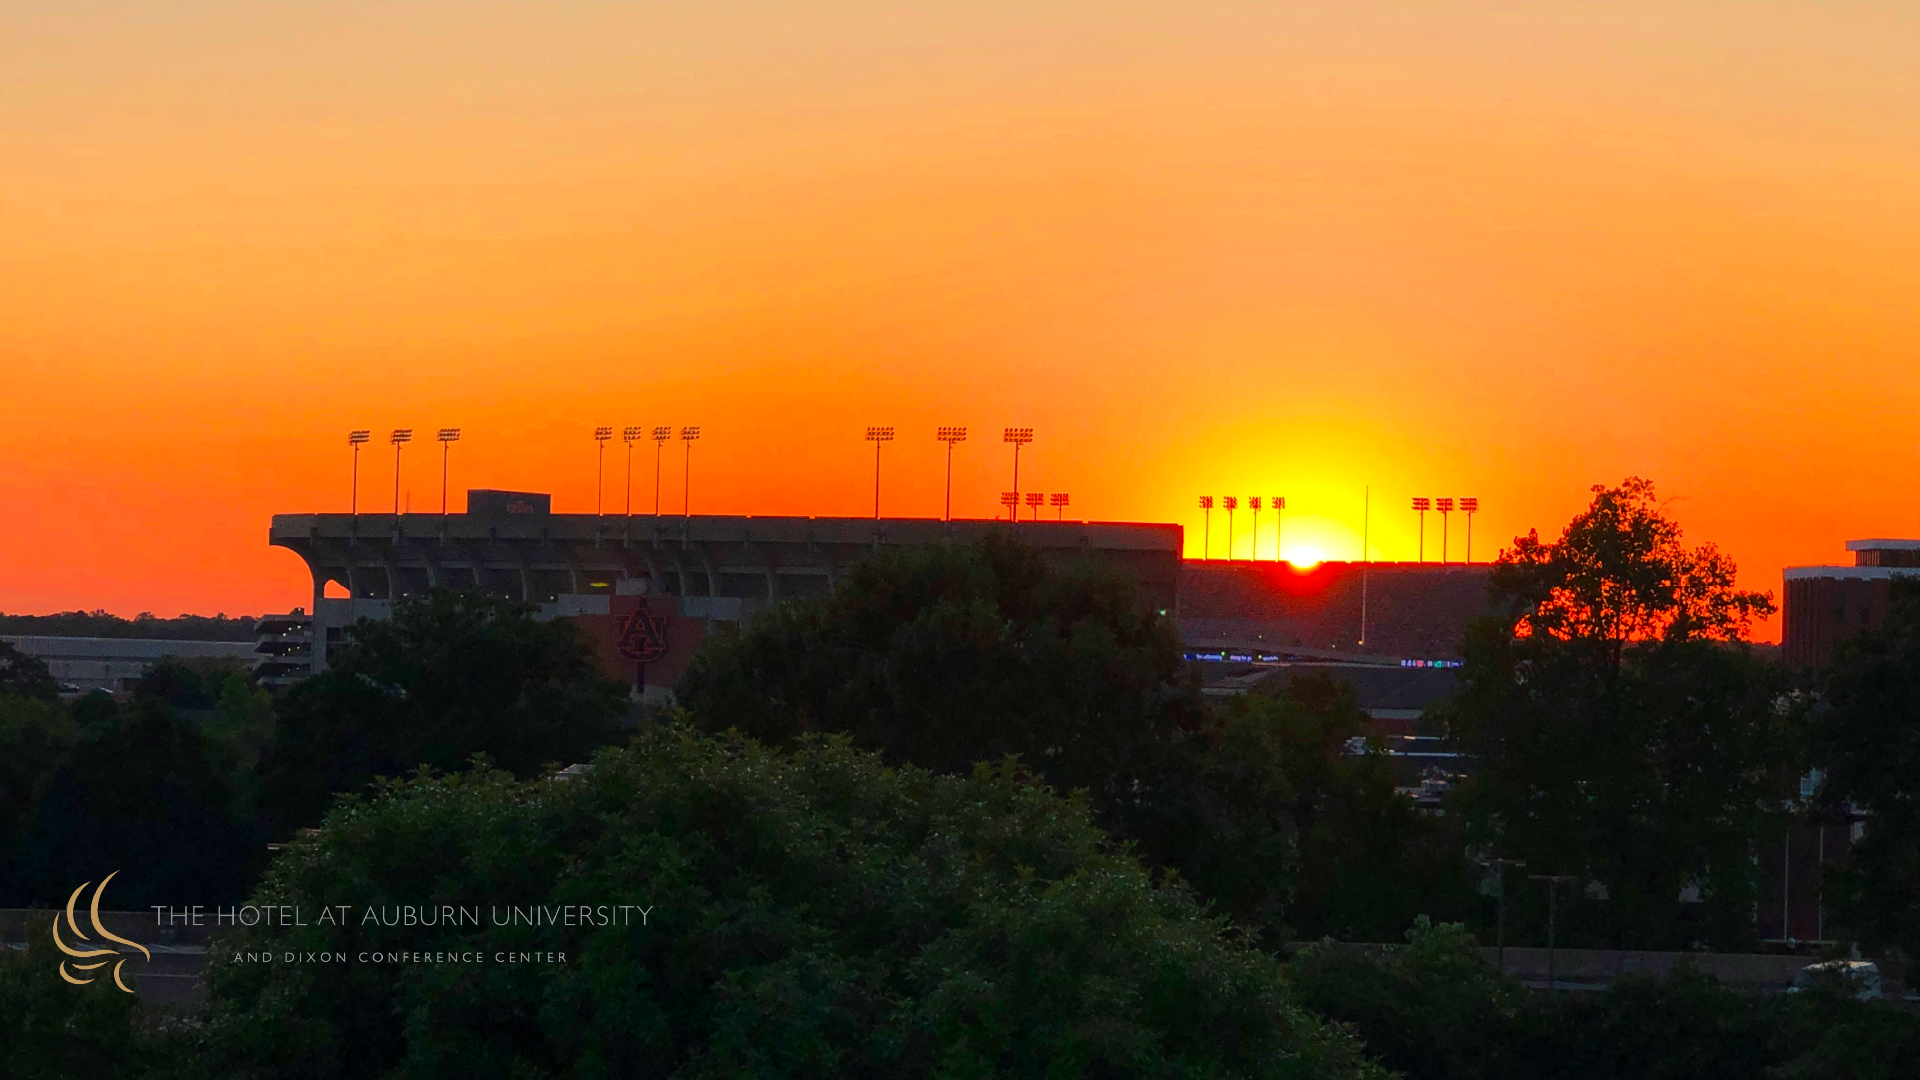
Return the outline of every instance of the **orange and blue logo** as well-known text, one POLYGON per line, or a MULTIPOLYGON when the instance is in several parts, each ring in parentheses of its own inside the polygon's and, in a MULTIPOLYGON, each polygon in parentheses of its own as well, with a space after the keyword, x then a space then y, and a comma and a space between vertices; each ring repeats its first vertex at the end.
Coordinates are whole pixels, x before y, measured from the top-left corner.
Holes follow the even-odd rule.
MULTIPOLYGON (((98 958, 120 956, 120 950, 113 948, 91 948, 68 944, 61 936, 60 919, 57 914, 51 927, 54 943, 68 958, 60 963, 60 976, 73 985, 88 985, 99 976, 80 977, 72 972, 95 972, 112 961, 98 958)), ((100 918, 100 902, 106 886, 117 871, 100 881, 93 894, 89 911, 94 932, 104 941, 129 946, 137 950, 150 962, 152 957, 148 949, 140 944, 115 935, 106 929, 100 918)), ((87 882, 74 890, 63 912, 72 935, 80 942, 91 942, 90 938, 80 927, 75 914, 77 900, 91 882, 87 882)), ((135 992, 123 981, 122 970, 127 960, 121 957, 112 967, 113 982, 126 993, 135 992)))

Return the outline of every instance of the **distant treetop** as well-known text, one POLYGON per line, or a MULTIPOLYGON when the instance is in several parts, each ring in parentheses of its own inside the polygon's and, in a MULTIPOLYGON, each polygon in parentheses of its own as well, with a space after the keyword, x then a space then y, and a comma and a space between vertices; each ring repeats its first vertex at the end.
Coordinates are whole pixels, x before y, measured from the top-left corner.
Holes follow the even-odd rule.
POLYGON ((162 639, 169 640, 245 641, 256 638, 256 618, 252 616, 228 617, 223 613, 212 616, 185 615, 174 618, 160 618, 147 611, 128 619, 101 610, 90 612, 73 611, 42 615, 0 614, 0 635, 162 639))

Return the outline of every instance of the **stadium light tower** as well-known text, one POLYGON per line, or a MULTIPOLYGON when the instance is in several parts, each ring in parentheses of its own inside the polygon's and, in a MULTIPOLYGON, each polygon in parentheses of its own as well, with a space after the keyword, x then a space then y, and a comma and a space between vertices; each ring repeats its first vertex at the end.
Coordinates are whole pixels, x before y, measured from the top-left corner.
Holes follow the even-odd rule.
POLYGON ((440 428, 437 437, 443 448, 442 507, 443 518, 448 514, 448 466, 451 444, 459 440, 461 435, 461 428, 440 428))
POLYGON ((1050 503, 1057 510, 1056 519, 1063 520, 1064 510, 1070 503, 1070 493, 1054 493, 1049 496, 1050 503))
POLYGON ((1044 493, 1038 492, 1028 492, 1024 497, 1026 504, 1030 510, 1030 520, 1037 520, 1038 509, 1045 503, 1046 497, 1044 493))
POLYGON ((1228 520, 1228 544, 1227 561, 1232 561, 1234 556, 1234 540, 1233 515, 1238 506, 1238 498, 1234 496, 1224 496, 1221 503, 1227 514, 1228 520))
POLYGON ((1019 502, 1019 495, 1014 492, 1002 492, 1000 499, 1000 505, 1008 510, 1010 520, 1017 521, 1017 509, 1019 502))
POLYGON ((1214 503, 1214 496, 1199 496, 1198 505, 1203 511, 1203 560, 1210 558, 1210 513, 1214 503))
POLYGON ((884 442, 893 441, 895 437, 895 429, 891 426, 869 426, 866 430, 866 440, 875 443, 875 477, 874 500, 874 516, 877 521, 880 517, 881 446, 884 442))
POLYGON ((1459 501, 1459 507, 1466 516, 1466 562, 1471 564, 1471 531, 1472 515, 1478 511, 1478 502, 1477 497, 1461 497, 1459 501))
MULTIPOLYGON (((1013 482, 1013 491, 1017 501, 1019 493, 1019 456, 1021 447, 1033 441, 1033 429, 1029 427, 1006 427, 1003 432, 1003 441, 1014 446, 1013 482)), ((1017 512, 1014 517, 1017 521, 1017 512)))
POLYGON ((612 438, 613 430, 611 426, 597 426, 593 434, 597 447, 596 496, 596 515, 603 515, 603 496, 604 450, 607 442, 612 438))
POLYGON ((394 516, 398 516, 400 512, 401 451, 404 445, 412 440, 412 429, 393 429, 390 435, 390 441, 395 449, 394 516))
POLYGON ((937 440, 946 444, 947 451, 946 458, 945 508, 944 519, 951 522, 951 475, 952 453, 955 444, 966 440, 968 429, 964 426, 939 426, 937 430, 937 440))
POLYGON ((683 517, 690 517, 690 463, 692 442, 699 439, 701 431, 700 426, 683 426, 680 431, 680 437, 685 447, 685 458, 683 482, 683 517))
POLYGON ((1253 534, 1251 544, 1250 561, 1257 561, 1258 543, 1258 522, 1259 514, 1262 508, 1262 498, 1258 496, 1252 496, 1247 499, 1249 508, 1253 516, 1252 530, 1253 534))
POLYGON ((1419 529, 1419 554, 1418 561, 1424 562, 1424 513, 1431 509, 1431 499, 1427 497, 1413 497, 1411 501, 1411 508, 1418 513, 1419 529))
POLYGON ((1435 509, 1442 515, 1443 528, 1442 565, 1447 563, 1448 516, 1454 507, 1454 500, 1450 497, 1437 497, 1435 501, 1435 509))
POLYGON ((643 429, 638 426, 625 426, 622 431, 622 437, 626 452, 625 507, 625 516, 631 518, 631 504, 632 458, 633 444, 643 435, 643 429))
POLYGON ((1271 497, 1270 504, 1275 513, 1276 523, 1276 562, 1282 561, 1283 557, 1281 546, 1283 524, 1282 513, 1286 508, 1286 497, 1276 495, 1271 497))
POLYGON ((672 428, 668 426, 657 426, 652 429, 652 438, 656 444, 656 474, 654 516, 657 520, 660 513, 660 496, 661 486, 660 482, 662 453, 665 443, 672 438, 672 428))
POLYGON ((352 476, 350 492, 350 514, 357 517, 357 474, 358 454, 361 446, 370 441, 370 429, 356 429, 349 432, 348 440, 352 453, 352 476))

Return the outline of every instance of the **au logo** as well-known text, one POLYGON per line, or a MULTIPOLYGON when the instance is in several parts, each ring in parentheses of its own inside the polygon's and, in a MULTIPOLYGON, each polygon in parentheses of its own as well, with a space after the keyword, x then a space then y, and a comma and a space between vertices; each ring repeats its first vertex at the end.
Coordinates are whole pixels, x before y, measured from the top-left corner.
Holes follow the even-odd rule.
MULTIPOLYGON (((60 975, 67 982, 77 985, 90 984, 97 976, 81 978, 69 972, 69 963, 75 971, 93 971, 105 966, 109 961, 104 959, 96 960, 91 958, 117 956, 119 951, 112 948, 81 948, 70 945, 60 937, 60 917, 56 915, 52 927, 53 941, 69 959, 60 963, 60 975)), ((108 881, 116 875, 116 871, 102 880, 95 889, 89 911, 95 933, 107 941, 131 946, 151 961, 151 954, 144 946, 113 934, 105 928, 100 919, 100 900, 108 881)), ((74 909, 79 896, 92 882, 88 882, 75 889, 65 908, 65 916, 72 933, 81 941, 90 941, 87 934, 79 927, 74 909)), ((120 989, 129 993, 135 992, 122 980, 121 972, 127 960, 121 959, 113 966, 113 980, 120 989)))
POLYGON ((642 600, 639 608, 632 614, 618 617, 619 636, 616 641, 616 647, 621 656, 627 659, 643 663, 657 659, 667 652, 666 618, 653 615, 642 600))

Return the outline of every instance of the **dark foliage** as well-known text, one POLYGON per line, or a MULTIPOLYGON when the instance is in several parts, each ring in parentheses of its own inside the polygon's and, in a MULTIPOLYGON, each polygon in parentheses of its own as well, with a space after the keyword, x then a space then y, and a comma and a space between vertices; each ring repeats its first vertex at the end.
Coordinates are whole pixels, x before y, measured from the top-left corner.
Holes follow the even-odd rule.
POLYGON ((50 700, 58 696, 59 686, 51 675, 47 665, 37 657, 20 652, 13 644, 0 640, 0 697, 40 698, 50 700))
POLYGON ((201 711, 215 709, 237 675, 242 686, 251 684, 251 668, 234 658, 187 658, 170 656, 158 659, 132 687, 137 696, 156 698, 179 710, 201 711))
MULTIPOLYGON (((1661 514, 1649 483, 1631 479, 1618 489, 1597 489, 1592 505, 1550 546, 1529 535, 1501 555, 1492 580, 1513 614, 1471 628, 1459 692, 1439 713, 1456 746, 1472 757, 1475 773, 1456 798, 1475 842, 1503 856, 1527 860, 1530 872, 1580 875, 1565 922, 1569 940, 1610 947, 1683 948, 1702 943, 1726 950, 1752 944, 1753 845, 1783 827, 1783 807, 1798 775, 1788 681, 1781 670, 1754 657, 1740 640, 1752 618, 1772 610, 1766 597, 1733 589, 1734 565, 1710 546, 1681 546, 1679 527, 1661 514)), ((1516 913, 1523 921, 1540 914, 1523 902, 1516 913)))
POLYGON ((1910 1077, 1920 1051, 1920 1017, 1894 1006, 1856 1001, 1832 990, 1761 996, 1730 993, 1708 977, 1683 973, 1666 980, 1638 977, 1620 980, 1603 993, 1529 993, 1482 962, 1469 936, 1457 928, 1421 921, 1408 935, 1409 947, 1366 954, 1323 946, 1307 950, 1290 965, 1289 982, 1302 1004, 1354 1027, 1383 1062, 1413 1080, 1876 1080, 1910 1077))
POLYGON ((841 743, 806 740, 788 753, 666 727, 647 731, 628 749, 603 751, 583 775, 523 784, 493 770, 387 785, 375 799, 346 802, 278 859, 256 897, 258 903, 318 906, 644 904, 653 908, 646 926, 379 926, 360 922, 237 931, 214 966, 216 1069, 229 1077, 977 1077, 1378 1076, 1349 1043, 1290 1005, 1271 957, 1235 943, 1178 888, 1155 887, 1136 861, 1110 851, 1081 806, 1051 794, 1010 763, 954 778, 892 768, 841 743), (257 949, 334 950, 565 951, 567 964, 282 965, 232 962, 233 953, 257 949))
MULTIPOLYGON (((142 1014, 138 1000, 107 985, 70 986, 57 975, 60 954, 49 944, 17 952, 0 946, 0 1080, 76 1080, 81 1077, 120 1080, 182 1080, 203 1075, 196 1061, 194 1032, 165 1018, 142 1014)), ((27 929, 30 941, 48 941, 47 918, 32 919, 27 929)))
POLYGON ((15 905, 62 905, 71 889, 117 871, 112 903, 133 910, 152 904, 232 904, 241 897, 264 861, 264 837, 233 817, 234 794, 229 780, 196 724, 182 719, 157 699, 142 699, 124 707, 97 693, 75 704, 71 729, 53 722, 41 738, 48 747, 72 740, 38 799, 17 843, 6 888, 15 905))
POLYGON ((1849 853, 1849 865, 1830 885, 1840 918, 1853 934, 1871 945, 1896 949, 1908 963, 1920 958, 1920 581, 1895 579, 1892 610, 1885 626, 1839 648, 1826 690, 1830 707, 1818 711, 1810 724, 1815 757, 1826 769, 1823 798, 1830 803, 1852 802, 1869 811, 1864 834, 1849 853))
POLYGON ((578 631, 565 621, 537 622, 532 606, 471 593, 436 590, 421 598, 397 602, 390 622, 362 621, 349 629, 345 643, 329 655, 329 671, 297 684, 280 704, 278 722, 262 762, 265 805, 276 836, 318 821, 334 794, 362 789, 377 776, 401 776, 420 766, 455 770, 475 753, 485 753, 517 775, 530 776, 545 764, 582 762, 597 748, 616 740, 627 708, 627 689, 599 674, 578 631))
POLYGON ((829 600, 771 608, 735 640, 718 642, 702 651, 675 690, 697 723, 716 731, 732 728, 778 743, 811 732, 842 732, 891 760, 946 772, 966 772, 977 762, 1015 753, 1062 791, 1087 787, 1104 806, 1141 773, 1143 763, 1176 729, 1197 724, 1197 699, 1184 679, 1178 639, 1172 623, 1146 609, 1123 574, 1095 564, 1055 570, 1037 553, 1004 536, 993 534, 974 546, 883 551, 857 566, 829 600))

